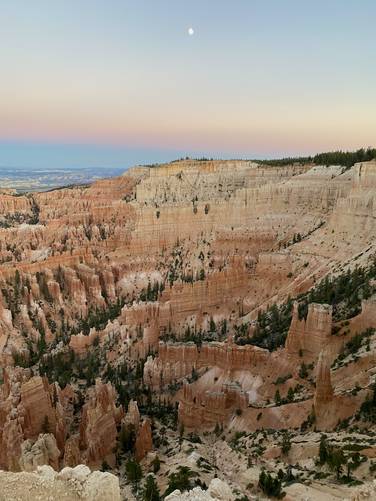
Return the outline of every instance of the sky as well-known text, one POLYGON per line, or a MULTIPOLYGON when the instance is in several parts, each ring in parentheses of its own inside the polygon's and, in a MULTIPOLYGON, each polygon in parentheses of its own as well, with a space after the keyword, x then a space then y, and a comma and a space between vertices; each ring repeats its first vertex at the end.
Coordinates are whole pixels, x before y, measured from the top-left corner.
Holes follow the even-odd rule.
POLYGON ((1 0, 0 5, 0 165, 30 167, 87 167, 92 165, 114 167, 171 160, 185 155, 231 158, 270 158, 376 145, 376 0, 1 0), (192 26, 194 35, 187 33, 192 26))

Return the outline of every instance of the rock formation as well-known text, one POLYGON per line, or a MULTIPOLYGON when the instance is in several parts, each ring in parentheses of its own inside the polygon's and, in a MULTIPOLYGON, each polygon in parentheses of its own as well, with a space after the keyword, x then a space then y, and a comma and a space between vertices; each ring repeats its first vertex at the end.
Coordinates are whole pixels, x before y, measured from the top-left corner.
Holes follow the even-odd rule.
POLYGON ((148 452, 152 450, 153 445, 152 441, 152 437, 151 424, 149 419, 145 419, 139 426, 136 436, 135 447, 135 456, 138 461, 142 460, 148 452))
POLYGON ((2 388, 3 392, 0 398, 1 417, 0 422, 0 440, 1 446, 0 463, 2 467, 17 470, 22 467, 19 463, 21 455, 35 446, 34 452, 50 457, 51 464, 57 467, 57 454, 51 438, 45 438, 41 433, 51 433, 57 440, 57 447, 63 450, 65 439, 65 421, 69 416, 68 410, 64 402, 64 398, 68 391, 62 392, 58 386, 48 384, 47 380, 38 376, 30 377, 29 370, 17 368, 4 370, 4 384, 2 388), (48 454, 40 451, 42 449, 48 450, 48 454))
POLYGON ((179 403, 179 422, 183 424, 187 429, 213 430, 216 425, 225 425, 231 416, 238 409, 241 411, 248 406, 248 399, 246 394, 242 392, 238 385, 234 384, 224 386, 221 391, 215 392, 206 391, 203 395, 201 392, 196 393, 190 385, 185 385, 183 389, 183 394, 179 403))
POLYGON ((116 398, 114 390, 110 383, 104 384, 98 379, 95 385, 91 390, 88 402, 84 405, 80 425, 80 449, 86 450, 84 454, 87 464, 98 464, 107 457, 112 455, 116 447, 117 433, 117 426, 120 422, 122 417, 122 409, 115 406, 115 402, 116 398))
POLYGON ((260 370, 260 366, 262 366, 269 361, 270 355, 268 351, 251 345, 241 346, 236 345, 230 341, 227 343, 221 343, 217 342, 209 343, 205 343, 199 348, 193 343, 159 343, 158 358, 148 357, 144 367, 144 381, 153 388, 158 388, 183 377, 191 375, 193 369, 198 369, 210 367, 218 367, 229 372, 239 370, 260 370))
POLYGON ((137 402, 133 400, 130 400, 127 412, 123 419, 122 424, 126 426, 132 425, 136 431, 138 429, 140 425, 140 415, 138 407, 137 402))
MULTIPOLYGON (((79 484, 83 498, 106 499, 97 481, 112 479, 75 466, 83 462, 96 468, 106 463, 113 468, 121 428, 131 426, 135 434, 135 456, 147 470, 151 462, 152 438, 151 421, 138 410, 152 409, 153 430, 169 427, 176 416, 185 429, 199 434, 222 426, 228 433, 276 430, 333 430, 344 419, 366 428, 369 424, 358 409, 371 394, 375 371, 375 276, 350 297, 355 306, 342 304, 333 306, 311 303, 305 316, 295 301, 286 342, 283 347, 290 314, 283 309, 289 296, 304 305, 307 292, 326 276, 336 277, 358 266, 372 274, 373 258, 376 252, 376 161, 358 164, 351 168, 295 164, 277 167, 246 161, 196 161, 187 159, 162 165, 129 169, 124 175, 92 184, 18 196, 0 191, 0 467, 9 470, 43 471, 51 477, 51 485, 62 482, 73 500, 77 494, 64 484, 79 484), (42 464, 64 469, 58 476, 49 469, 39 470, 42 464), (273 320, 272 305, 282 306, 273 320), (119 403, 129 402, 126 414, 119 403)), ((232 500, 232 494, 224 486, 214 487, 201 495, 232 500)), ((197 462, 196 451, 172 452, 178 459, 197 462)), ((159 482, 165 488, 168 464, 163 464, 159 482)), ((168 440, 176 438, 176 429, 167 429, 168 440)), ((40 486, 37 472, 30 477, 40 486)))
POLYGON ((316 376, 316 386, 314 403, 316 412, 318 414, 320 414, 320 407, 329 403, 333 400, 334 395, 331 381, 330 364, 328 356, 325 351, 321 351, 318 362, 316 376))
POLYGON ((331 379, 330 360, 328 352, 323 351, 320 353, 316 375, 316 386, 314 400, 314 405, 316 420, 316 425, 319 430, 332 430, 342 420, 352 416, 359 406, 359 398, 353 399, 347 395, 334 395, 331 379))
POLYGON ((150 420, 147 418, 141 421, 140 415, 137 403, 136 401, 131 400, 128 406, 128 410, 122 421, 122 427, 126 429, 132 429, 135 435, 135 442, 134 446, 136 459, 140 461, 152 450, 153 446, 151 424, 150 420))
POLYGON ((223 481, 215 477, 210 483, 208 489, 204 492, 199 486, 187 492, 181 492, 177 490, 173 492, 165 498, 168 501, 189 501, 193 500, 202 501, 209 501, 214 499, 218 500, 227 501, 232 501, 236 498, 231 491, 230 487, 223 481))
POLYGON ((289 353, 295 355, 302 354, 312 358, 317 358, 320 353, 330 341, 332 325, 332 308, 326 305, 311 303, 308 308, 307 319, 299 319, 298 302, 293 305, 293 315, 290 327, 286 341, 286 348, 289 353))
POLYGON ((24 434, 26 438, 35 438, 42 432, 50 429, 55 433, 56 425, 56 412, 53 408, 52 399, 49 388, 48 381, 44 378, 36 376, 21 385, 21 411, 23 419, 24 434))
POLYGON ((32 471, 36 470, 38 466, 49 465, 56 470, 59 468, 59 462, 60 452, 57 446, 55 437, 51 434, 40 434, 36 442, 33 443, 31 440, 27 440, 22 443, 21 448, 20 466, 23 471, 32 471))
POLYGON ((37 472, 29 473, 11 473, 0 471, 0 475, 1 493, 2 499, 17 499, 21 501, 26 501, 32 499, 37 499, 41 501, 49 501, 52 499, 59 499, 69 501, 77 501, 81 500, 94 501, 120 501, 121 498, 118 478, 110 473, 92 472, 84 465, 79 465, 73 469, 65 468, 58 473, 49 466, 39 466, 37 472))

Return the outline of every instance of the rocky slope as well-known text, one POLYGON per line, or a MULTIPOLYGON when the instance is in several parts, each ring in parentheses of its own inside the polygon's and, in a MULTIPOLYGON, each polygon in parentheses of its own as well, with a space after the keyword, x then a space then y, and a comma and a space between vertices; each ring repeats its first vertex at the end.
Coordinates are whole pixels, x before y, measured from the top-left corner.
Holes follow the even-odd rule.
MULTIPOLYGON (((311 471, 317 458, 319 437, 312 433, 329 433, 331 452, 336 441, 344 444, 344 434, 359 433, 370 438, 346 479, 354 484, 372 478, 375 449, 371 439, 375 431, 376 321, 376 161, 357 164, 350 168, 293 164, 275 168, 246 161, 183 161, 152 167, 136 167, 117 178, 99 181, 91 185, 16 196, 7 192, 0 193, 0 467, 6 470, 31 472, 46 464, 57 470, 82 464, 115 472, 121 479, 123 495, 131 498, 129 457, 142 463, 144 472, 153 471, 159 488, 164 492, 180 450, 169 451, 165 443, 166 432, 177 447, 190 437, 200 437, 205 455, 211 441, 230 443, 242 433, 250 437, 264 429, 275 433, 276 446, 289 429, 297 444, 306 439, 311 471), (163 474, 150 463, 156 454, 168 465, 163 474)), ((263 468, 277 475, 279 461, 287 467, 295 462, 267 443, 251 475, 259 475, 263 468)), ((230 484, 232 491, 249 497, 261 492, 257 481, 241 481, 219 464, 215 474, 230 484)), ((343 489, 323 463, 315 468, 330 492, 343 489)), ((354 458, 346 447, 340 473, 354 458)), ((308 473, 298 477, 301 485, 313 482, 308 473)), ((196 473, 207 485, 213 476, 196 473)), ((243 468, 238 461, 234 459, 233 468, 243 468)), ((284 475, 280 481, 290 487, 284 475)))
POLYGON ((48 501, 58 499, 69 501, 83 500, 94 501, 120 501, 120 491, 118 479, 110 473, 92 472, 84 465, 78 465, 74 469, 66 468, 58 473, 48 466, 38 467, 37 471, 33 473, 21 473, 17 474, 0 471, 0 483, 1 487, 0 500, 5 501, 37 499, 41 501, 48 501))

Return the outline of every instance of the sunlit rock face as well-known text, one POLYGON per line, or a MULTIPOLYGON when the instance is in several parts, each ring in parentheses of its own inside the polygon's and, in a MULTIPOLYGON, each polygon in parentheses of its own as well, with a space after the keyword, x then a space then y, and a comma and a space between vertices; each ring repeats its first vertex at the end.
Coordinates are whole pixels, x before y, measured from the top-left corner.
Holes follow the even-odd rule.
POLYGON ((111 455, 116 448, 117 430, 116 426, 120 423, 123 411, 115 405, 116 396, 115 392, 110 383, 104 385, 101 381, 97 380, 95 386, 90 393, 88 402, 83 406, 80 428, 80 449, 84 451, 83 455, 87 464, 92 464, 97 465, 105 458, 111 455))
POLYGON ((118 178, 99 181, 91 185, 18 196, 0 192, 0 365, 2 372, 0 391, 0 468, 31 471, 46 463, 56 469, 84 463, 96 468, 116 465, 120 430, 131 425, 135 431, 133 451, 137 460, 146 463, 152 454, 154 422, 144 413, 152 404, 169 405, 178 415, 177 427, 199 433, 220 427, 236 431, 299 429, 315 417, 317 430, 333 430, 339 422, 356 414, 371 391, 375 364, 373 339, 357 358, 348 355, 345 363, 332 366, 356 335, 376 326, 375 301, 371 282, 369 294, 359 298, 360 307, 347 322, 337 322, 333 305, 312 301, 300 316, 298 301, 323 278, 368 265, 376 251, 376 162, 359 163, 349 170, 336 166, 291 165, 274 168, 248 161, 202 161, 186 160, 153 167, 134 167, 118 178), (260 314, 274 305, 283 305, 289 298, 295 302, 288 320, 279 318, 273 334, 285 336, 274 350, 252 344, 258 332, 260 314))
POLYGON ((311 303, 308 308, 307 318, 299 319, 298 304, 294 304, 292 321, 286 341, 286 348, 289 353, 296 355, 300 353, 312 357, 317 358, 320 353, 330 341, 331 337, 332 323, 332 308, 328 305, 324 305, 311 303))

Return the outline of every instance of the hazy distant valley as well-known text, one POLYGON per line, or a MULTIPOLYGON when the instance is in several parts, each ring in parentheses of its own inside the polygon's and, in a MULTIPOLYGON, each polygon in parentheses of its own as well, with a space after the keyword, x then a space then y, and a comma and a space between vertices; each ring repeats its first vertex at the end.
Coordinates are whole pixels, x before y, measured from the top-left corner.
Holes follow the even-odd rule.
POLYGON ((13 189, 18 192, 35 191, 44 191, 59 187, 80 184, 87 184, 101 178, 119 175, 124 169, 104 168, 89 168, 71 169, 67 168, 53 169, 21 168, 0 166, 0 189, 13 189))

